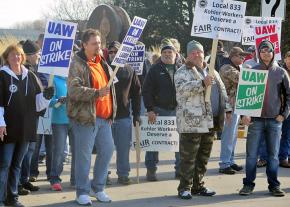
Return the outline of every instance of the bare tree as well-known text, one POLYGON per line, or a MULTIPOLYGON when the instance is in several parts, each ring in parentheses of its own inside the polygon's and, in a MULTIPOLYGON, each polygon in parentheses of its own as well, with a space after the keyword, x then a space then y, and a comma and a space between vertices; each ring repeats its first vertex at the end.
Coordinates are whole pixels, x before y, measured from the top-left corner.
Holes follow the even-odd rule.
POLYGON ((113 1, 111 0, 68 0, 70 1, 64 0, 56 0, 47 11, 47 12, 48 13, 44 14, 46 18, 56 18, 62 20, 74 20, 72 21, 88 20, 89 17, 91 13, 95 8, 98 5, 104 3, 113 3, 113 1))

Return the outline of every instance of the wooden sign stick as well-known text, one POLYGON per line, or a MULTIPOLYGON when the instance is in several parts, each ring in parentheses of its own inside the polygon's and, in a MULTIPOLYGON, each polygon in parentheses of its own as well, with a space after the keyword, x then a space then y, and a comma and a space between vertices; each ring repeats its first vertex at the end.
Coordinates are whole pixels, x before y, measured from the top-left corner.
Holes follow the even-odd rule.
MULTIPOLYGON (((212 44, 212 48, 210 61, 209 70, 209 75, 214 76, 215 65, 217 49, 218 41, 218 39, 214 39, 212 44)), ((211 90, 211 86, 208 86, 206 89, 206 93, 205 100, 206 102, 210 102, 211 90)))
POLYGON ((137 165, 136 169, 137 175, 137 182, 139 185, 139 175, 140 159, 141 148, 140 145, 140 127, 139 122, 136 122, 135 132, 136 144, 136 161, 137 165))
POLYGON ((110 75, 110 79, 108 83, 107 87, 110 87, 113 82, 114 79, 119 69, 119 66, 117 66, 114 70, 111 76, 110 75))

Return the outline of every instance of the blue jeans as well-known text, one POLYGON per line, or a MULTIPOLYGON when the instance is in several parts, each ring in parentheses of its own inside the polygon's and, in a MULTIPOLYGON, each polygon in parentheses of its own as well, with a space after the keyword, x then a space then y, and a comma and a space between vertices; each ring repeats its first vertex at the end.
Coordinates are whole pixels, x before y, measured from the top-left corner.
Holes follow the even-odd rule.
POLYGON ((69 134, 69 124, 52 124, 52 159, 51 164, 50 181, 51 185, 62 182, 61 181, 60 176, 63 170, 63 164, 65 155, 64 152, 65 147, 68 134, 69 134))
POLYGON ((71 119, 72 131, 75 141, 75 172, 76 192, 77 196, 84 195, 88 195, 92 187, 93 192, 98 192, 103 191, 105 186, 107 177, 109 164, 114 150, 114 145, 112 135, 111 127, 109 121, 101 118, 96 118, 96 125, 83 125, 72 120, 71 119), (91 164, 91 158, 94 144, 96 146, 96 150, 97 154, 94 166, 93 179, 90 183, 89 175, 91 164))
POLYGON ((232 117, 230 124, 225 123, 225 124, 221 137, 221 147, 220 158, 220 162, 219 164, 221 169, 223 169, 229 167, 234 164, 235 164, 234 159, 234 153, 237 141, 237 134, 238 124, 240 116, 234 113, 233 112, 232 117))
POLYGON ((29 142, 25 142, 21 143, 18 143, 0 144, 0 203, 5 201, 7 198, 7 200, 11 200, 18 197, 18 186, 21 170, 21 165, 28 148, 29 142))
POLYGON ((255 186, 254 182, 256 177, 256 164, 258 155, 258 151, 260 140, 264 137, 266 145, 268 156, 266 171, 269 186, 268 188, 270 189, 274 187, 280 186, 280 183, 277 178, 278 174, 278 169, 279 163, 278 156, 279 148, 281 133, 282 123, 277 121, 273 118, 252 118, 253 123, 249 126, 246 147, 246 176, 243 180, 244 185, 255 186))
POLYGON ((116 145, 116 155, 117 173, 118 177, 129 176, 130 168, 129 159, 130 145, 132 138, 132 121, 131 117, 126 117, 128 118, 116 119, 112 125, 112 133, 114 141, 115 147, 116 145))
POLYGON ((141 103, 140 108, 141 106, 140 111, 140 115, 143 116, 145 115, 145 110, 146 112, 145 108, 143 96, 141 96, 141 103))
POLYGON ((32 176, 37 177, 39 174, 38 166, 39 166, 38 162, 39 158, 40 149, 42 141, 43 137, 44 138, 46 151, 46 174, 48 179, 50 179, 51 166, 52 156, 52 135, 38 135, 36 143, 35 150, 32 156, 30 174, 32 176))
POLYGON ((289 117, 285 120, 284 121, 282 125, 282 134, 280 143, 279 158, 280 161, 285 160, 287 160, 290 156, 289 152, 290 146, 290 116, 287 116, 289 117))
POLYGON ((36 143, 34 142, 30 142, 28 148, 27 152, 24 157, 22 164, 21 171, 20 183, 23 184, 29 182, 30 172, 31 162, 32 156, 35 150, 35 147, 36 143))
MULTIPOLYGON (((157 165, 159 161, 159 152, 155 151, 147 151, 145 157, 145 165, 147 169, 152 170, 157 170, 157 165)), ((167 110, 162 108, 156 107, 154 108, 154 112, 160 116, 176 116, 176 111, 174 110, 167 110)), ((178 174, 179 170, 180 157, 179 152, 175 152, 175 173, 178 174)))
POLYGON ((71 162, 70 179, 70 184, 74 186, 75 184, 75 153, 74 134, 72 132, 72 127, 70 123, 69 128, 69 142, 71 154, 71 162))
POLYGON ((267 161, 268 159, 266 144, 265 140, 266 139, 262 138, 259 144, 258 153, 260 161, 261 160, 263 160, 267 161))

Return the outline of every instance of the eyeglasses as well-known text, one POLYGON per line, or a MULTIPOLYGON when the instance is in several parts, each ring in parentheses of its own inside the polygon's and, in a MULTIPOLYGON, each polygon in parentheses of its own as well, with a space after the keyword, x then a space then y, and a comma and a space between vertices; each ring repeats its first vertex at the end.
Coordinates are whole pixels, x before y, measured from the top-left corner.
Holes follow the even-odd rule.
POLYGON ((109 51, 108 54, 116 54, 118 52, 116 51, 109 51))

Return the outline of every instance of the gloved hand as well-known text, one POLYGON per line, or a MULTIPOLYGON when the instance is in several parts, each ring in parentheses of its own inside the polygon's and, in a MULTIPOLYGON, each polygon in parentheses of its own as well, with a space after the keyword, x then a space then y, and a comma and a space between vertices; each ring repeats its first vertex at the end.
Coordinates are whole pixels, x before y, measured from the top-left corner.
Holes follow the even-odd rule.
POLYGON ((50 87, 45 88, 43 92, 43 95, 45 99, 49 100, 53 97, 54 93, 54 87, 52 86, 48 86, 50 87))
POLYGON ((66 102, 67 97, 65 96, 61 96, 63 97, 59 97, 57 102, 59 102, 61 104, 65 104, 66 102))
POLYGON ((135 128, 136 126, 136 122, 139 122, 139 126, 141 126, 142 122, 142 121, 140 117, 141 116, 134 116, 133 119, 133 124, 135 128))

